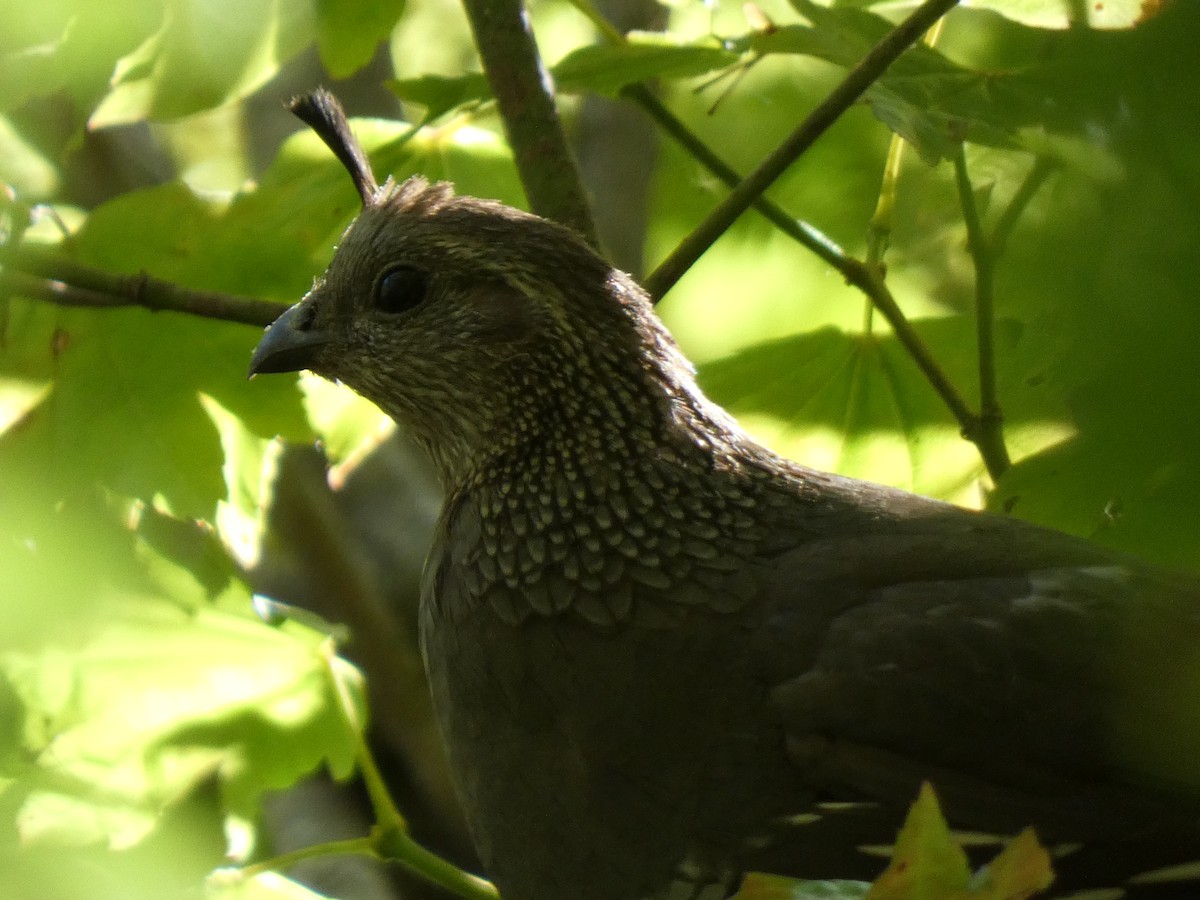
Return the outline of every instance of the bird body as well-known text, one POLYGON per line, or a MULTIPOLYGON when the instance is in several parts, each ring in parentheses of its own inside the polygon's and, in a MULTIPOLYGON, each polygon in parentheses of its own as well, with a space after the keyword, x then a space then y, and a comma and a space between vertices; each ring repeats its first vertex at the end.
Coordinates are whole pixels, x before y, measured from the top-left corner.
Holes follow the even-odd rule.
POLYGON ((377 187, 332 102, 318 94, 299 108, 347 162, 365 202, 323 279, 270 329, 255 354, 252 372, 310 369, 354 387, 411 430, 438 467, 447 497, 426 569, 421 610, 422 647, 451 765, 481 858, 506 900, 723 898, 745 868, 781 863, 816 878, 838 858, 804 828, 779 825, 824 798, 870 800, 888 815, 907 806, 922 780, 932 779, 954 824, 1008 834, 1033 823, 1051 840, 1200 845, 1200 679, 1200 586, 1067 535, 799 466, 758 445, 704 395, 643 291, 566 229, 528 214, 415 179, 377 187))

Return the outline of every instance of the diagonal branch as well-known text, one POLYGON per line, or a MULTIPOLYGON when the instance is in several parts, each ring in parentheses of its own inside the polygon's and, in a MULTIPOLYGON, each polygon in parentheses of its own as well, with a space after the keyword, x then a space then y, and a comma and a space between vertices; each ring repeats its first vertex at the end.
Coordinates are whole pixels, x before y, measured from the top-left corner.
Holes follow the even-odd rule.
POLYGON ((769 186, 874 83, 893 62, 942 16, 956 5, 959 0, 927 0, 872 48, 860 62, 792 134, 720 203, 709 215, 646 280, 645 286, 653 297, 662 297, 696 261, 769 186))
MULTIPOLYGON (((953 416, 964 434, 973 433, 979 421, 897 303, 877 266, 851 257, 842 247, 809 223, 796 219, 768 198, 760 196, 753 201, 753 207, 786 234, 808 249, 841 274, 847 283, 861 291, 888 322, 894 333, 953 416)), ((739 182, 738 174, 682 123, 643 85, 632 85, 623 93, 639 105, 669 134, 713 174, 731 187, 739 182)))

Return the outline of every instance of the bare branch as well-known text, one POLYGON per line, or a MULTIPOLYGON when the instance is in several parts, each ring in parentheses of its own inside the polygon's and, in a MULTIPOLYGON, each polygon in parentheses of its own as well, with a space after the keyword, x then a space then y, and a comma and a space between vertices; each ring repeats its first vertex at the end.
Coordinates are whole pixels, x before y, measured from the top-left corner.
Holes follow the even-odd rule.
POLYGON ((261 299, 221 293, 191 290, 144 273, 133 275, 116 275, 26 248, 0 248, 0 286, 8 293, 68 306, 112 307, 137 306, 156 311, 171 311, 261 327, 268 325, 285 309, 281 304, 261 299))

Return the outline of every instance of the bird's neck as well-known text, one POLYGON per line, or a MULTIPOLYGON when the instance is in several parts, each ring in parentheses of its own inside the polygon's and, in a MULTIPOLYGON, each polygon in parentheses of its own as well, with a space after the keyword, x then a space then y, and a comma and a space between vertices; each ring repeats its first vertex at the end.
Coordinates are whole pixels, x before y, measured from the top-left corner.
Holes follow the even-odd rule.
POLYGON ((601 356, 589 360, 586 367, 551 359, 523 369, 511 384, 505 401, 498 404, 469 480, 479 483, 499 479, 510 480, 522 472, 538 472, 542 479, 558 478, 593 490, 620 481, 629 489, 637 489, 637 480, 647 471, 663 464, 709 472, 717 463, 713 457, 736 454, 744 437, 727 415, 703 396, 688 370, 670 360, 643 354, 637 367, 601 356))
POLYGON ((591 410, 614 400, 597 397, 563 411, 550 408, 504 449, 498 451, 451 492, 445 532, 459 535, 454 554, 470 561, 465 593, 455 599, 467 610, 486 604, 508 624, 571 610, 597 627, 617 626, 656 607, 650 596, 695 597, 702 603, 719 596, 722 612, 738 608, 755 594, 747 566, 762 551, 770 534, 772 481, 752 453, 737 447, 737 435, 714 419, 700 396, 684 393, 665 399, 665 409, 651 422, 620 419, 591 410))

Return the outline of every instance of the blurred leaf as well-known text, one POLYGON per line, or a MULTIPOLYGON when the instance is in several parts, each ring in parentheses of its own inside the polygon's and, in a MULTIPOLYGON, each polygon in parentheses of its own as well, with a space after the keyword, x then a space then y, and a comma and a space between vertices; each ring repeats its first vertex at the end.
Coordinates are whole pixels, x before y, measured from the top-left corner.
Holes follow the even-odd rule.
POLYGON ((59 186, 59 177, 57 169, 45 156, 29 143, 14 129, 6 117, 0 115, 0 183, 10 186, 22 200, 28 203, 52 196, 59 186))
MULTIPOLYGON (((718 42, 707 36, 686 43, 666 33, 632 32, 624 45, 600 44, 574 49, 551 69, 558 91, 565 93, 596 93, 614 96, 625 86, 657 79, 685 79, 740 65, 748 53, 811 56, 845 67, 855 66, 870 47, 892 27, 890 21, 860 9, 828 9, 808 3, 800 3, 820 27, 787 24, 718 42)), ((1046 118, 1042 72, 980 72, 958 65, 933 48, 919 44, 909 49, 867 93, 867 102, 883 123, 916 146, 929 164, 944 158, 962 139, 1000 147, 1018 147, 1018 131, 1046 118)), ((390 82, 393 89, 403 100, 423 105, 431 120, 461 106, 486 100, 491 94, 482 74, 471 73, 455 77, 432 75, 390 82)), ((1041 149, 1029 130, 1031 149, 1041 149)))
POLYGON ((213 867, 226 863, 219 816, 208 797, 200 796, 166 810, 151 837, 134 847, 119 852, 97 846, 73 847, 51 844, 18 845, 10 827, 0 841, 0 865, 4 865, 4 900, 92 900, 99 897, 144 900, 197 896, 197 887, 213 867))
POLYGON ((49 381, 27 380, 16 378, 0 377, 0 434, 19 424, 23 418, 47 398, 52 386, 49 381))
POLYGON ((925 783, 910 810, 896 841, 889 866, 866 893, 865 900, 948 900, 965 895, 970 876, 966 854, 952 837, 931 785, 925 783))
POLYGON ((281 0, 165 0, 160 27, 117 63, 110 91, 89 118, 89 128, 99 128, 146 119, 170 119, 217 107, 246 95, 269 79, 311 40, 314 32, 312 3, 281 0))
POLYGON ((270 487, 275 478, 277 457, 283 444, 276 439, 269 441, 255 436, 246 429, 241 420, 203 393, 200 398, 203 407, 218 429, 224 454, 223 473, 227 495, 217 505, 216 526, 225 546, 242 567, 247 570, 254 568, 259 560, 267 506, 269 502, 270 487))
POLYGON ((18 0, 6 0, 0 10, 0 18, 5 25, 0 41, 0 83, 6 87, 0 94, 0 111, 17 109, 31 97, 65 90, 84 108, 89 109, 108 88, 116 60, 136 47, 158 28, 161 22, 163 0, 130 0, 122 5, 120 15, 114 15, 111 6, 91 0, 55 0, 39 3, 25 3, 18 0))
POLYGON ((869 41, 865 41, 856 35, 851 37, 839 29, 825 27, 815 28, 807 25, 793 24, 783 24, 765 31, 754 31, 726 42, 731 46, 743 51, 752 51, 763 54, 785 54, 816 57, 845 67, 853 66, 870 46, 869 41))
POLYGON ((1110 150, 1093 142, 1077 136, 1060 134, 1050 134, 1028 127, 1017 134, 1017 139, 1022 147, 1046 159, 1076 171, 1094 183, 1118 183, 1125 177, 1124 167, 1119 158, 1110 150))
POLYGON ((864 894, 865 900, 1024 900, 1046 889, 1054 879, 1049 854, 1039 843, 1031 828, 1023 831, 989 864, 974 875, 970 874, 967 856, 950 831, 931 785, 927 782, 922 785, 917 799, 911 807, 894 845, 889 866, 864 894))
POLYGON ((875 85, 867 92, 867 101, 876 117, 894 133, 905 140, 916 149, 925 163, 932 165, 943 159, 951 157, 958 143, 954 138, 966 139, 966 126, 957 122, 962 134, 952 136, 947 120, 939 121, 927 111, 906 100, 896 93, 880 85, 875 85))
POLYGON ((131 532, 119 526, 96 493, 64 501, 40 479, 28 477, 28 471, 9 460, 0 487, 0 569, 4 574, 3 600, 0 604, 0 653, 40 643, 49 637, 73 634, 103 616, 103 610, 89 602, 99 580, 122 577, 137 564, 131 532))
POLYGON ((317 40, 322 63, 335 79, 345 79, 370 61, 380 43, 387 39, 406 6, 406 0, 316 0, 317 14, 317 40))
MULTIPOLYGON (((923 159, 930 164, 948 156, 953 146, 964 140, 1001 147, 1016 146, 1016 129, 1045 119, 1044 90, 1031 71, 976 71, 956 63, 931 46, 920 43, 908 49, 867 92, 866 101, 878 118, 894 132, 917 147, 923 159)), ((865 10, 840 6, 829 10, 808 0, 791 0, 801 13, 813 21, 816 28, 788 24, 764 34, 753 34, 731 43, 765 53, 787 53, 813 56, 847 68, 857 64, 870 48, 892 29, 892 22, 865 10)))
POLYGON ((432 121, 452 110, 469 103, 482 101, 490 97, 490 91, 485 77, 480 73, 469 73, 459 76, 427 75, 417 78, 391 80, 388 85, 401 100, 425 106, 427 120, 432 121))
POLYGON ((23 757, 31 761, 18 767, 23 784, 17 825, 24 841, 76 845, 100 842, 117 849, 141 842, 157 823, 163 810, 211 775, 220 780, 230 813, 252 818, 262 792, 287 786, 325 761, 342 776, 351 768, 356 746, 331 685, 324 636, 291 624, 276 630, 229 608, 250 609, 245 588, 231 587, 216 603, 191 608, 109 585, 98 585, 91 602, 105 607, 105 621, 87 630, 85 638, 0 654, 0 667, 25 709, 23 757))

